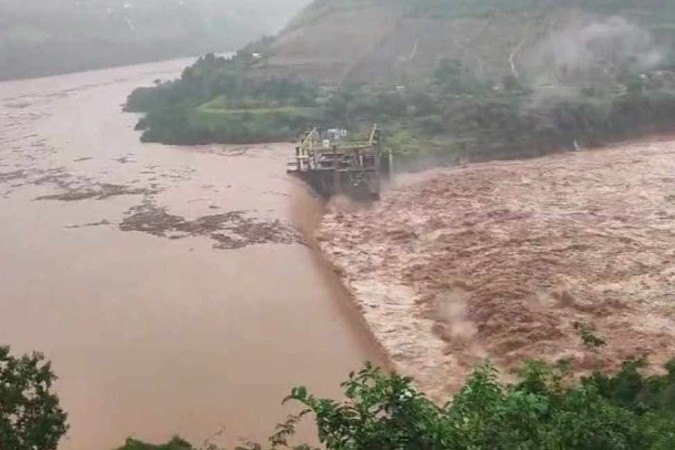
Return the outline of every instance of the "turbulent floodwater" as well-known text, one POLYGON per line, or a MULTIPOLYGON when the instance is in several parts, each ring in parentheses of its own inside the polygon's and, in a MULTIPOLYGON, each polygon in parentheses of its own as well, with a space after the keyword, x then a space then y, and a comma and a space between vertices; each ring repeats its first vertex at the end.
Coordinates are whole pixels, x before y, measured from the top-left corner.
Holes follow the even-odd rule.
POLYGON ((71 429, 62 449, 105 449, 121 444, 127 435, 150 440, 166 439, 176 432, 198 443, 221 430, 216 442, 232 443, 241 438, 263 438, 289 411, 278 404, 294 384, 303 383, 323 394, 336 394, 338 381, 368 358, 378 360, 376 347, 363 331, 332 277, 323 271, 293 225, 293 217, 311 221, 312 200, 284 174, 288 145, 188 148, 141 144, 133 129, 136 117, 119 112, 127 94, 136 86, 175 76, 190 61, 178 61, 0 84, 0 327, 0 343, 11 345, 15 353, 38 349, 53 361, 62 402, 70 417, 71 429))
POLYGON ((574 370, 584 371, 601 366, 613 370, 628 357, 648 354, 655 365, 665 364, 675 353, 675 138, 663 137, 596 150, 574 152, 521 161, 500 161, 436 170, 409 176, 407 182, 384 193, 383 199, 370 209, 338 210, 324 216, 318 240, 329 261, 335 265, 396 369, 416 380, 432 398, 443 401, 464 384, 467 375, 487 358, 504 370, 516 368, 527 358, 566 359, 574 370), (608 342, 597 356, 585 350, 573 323, 591 323, 608 342))

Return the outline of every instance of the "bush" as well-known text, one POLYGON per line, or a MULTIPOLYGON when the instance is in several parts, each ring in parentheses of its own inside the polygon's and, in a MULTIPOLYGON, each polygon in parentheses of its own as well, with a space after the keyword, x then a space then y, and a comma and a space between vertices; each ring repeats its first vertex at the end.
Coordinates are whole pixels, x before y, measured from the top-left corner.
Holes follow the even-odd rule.
POLYGON ((370 364, 343 384, 346 401, 316 398, 303 387, 295 388, 287 399, 301 403, 306 408, 300 415, 314 414, 316 420, 319 439, 329 449, 572 449, 658 449, 675 448, 675 419, 672 414, 673 403, 668 401, 635 403, 636 398, 663 399, 664 394, 672 396, 675 388, 674 363, 669 364, 669 376, 644 378, 639 365, 629 361, 616 377, 598 373, 577 384, 568 380, 563 366, 551 366, 539 361, 528 361, 521 371, 521 381, 513 386, 499 383, 497 371, 488 364, 476 370, 458 394, 446 406, 437 406, 413 386, 411 379, 395 374, 385 374, 370 364))
POLYGON ((118 448, 117 450, 193 450, 194 448, 190 443, 178 437, 175 437, 167 443, 158 445, 149 444, 138 440, 128 438, 124 446, 118 448))

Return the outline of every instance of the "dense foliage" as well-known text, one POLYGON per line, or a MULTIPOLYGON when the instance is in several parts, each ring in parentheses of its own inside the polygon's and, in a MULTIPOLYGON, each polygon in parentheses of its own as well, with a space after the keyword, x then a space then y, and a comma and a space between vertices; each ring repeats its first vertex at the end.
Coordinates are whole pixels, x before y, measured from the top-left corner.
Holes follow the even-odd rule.
MULTIPOLYGON (((499 381, 497 372, 489 363, 477 369, 450 402, 440 407, 413 386, 411 379, 395 374, 386 374, 369 364, 358 373, 353 373, 343 385, 346 400, 342 401, 315 397, 303 387, 295 388, 286 400, 298 402, 305 407, 303 412, 280 425, 270 440, 270 448, 286 448, 299 419, 308 415, 314 415, 319 441, 328 449, 344 450, 389 449, 411 450, 522 449, 542 450, 551 449, 640 449, 667 450, 675 448, 675 360, 667 365, 665 375, 644 375, 644 357, 627 361, 615 376, 598 371, 576 382, 570 377, 564 361, 552 366, 540 361, 527 361, 519 372, 520 381, 514 384, 505 384, 499 381)), ((157 447, 144 446, 136 441, 129 441, 123 450, 184 449, 182 440, 157 447)), ((262 449, 262 445, 252 444, 243 449, 262 449)), ((293 448, 311 448, 305 445, 293 448)))
POLYGON ((52 391, 52 385, 56 378, 51 369, 50 362, 45 362, 42 355, 38 353, 16 357, 11 355, 9 347, 0 346, 0 449, 23 450, 55 450, 61 437, 65 434, 68 428, 66 421, 68 415, 59 407, 59 399, 52 391))
POLYGON ((361 85, 346 85, 328 88, 297 81, 254 78, 246 69, 254 62, 249 49, 230 59, 207 56, 185 71, 180 80, 136 90, 129 98, 127 110, 148 112, 138 125, 145 130, 142 139, 174 144, 190 144, 220 142, 233 143, 293 139, 307 126, 343 127, 351 130, 368 129, 373 122, 384 127, 388 145, 404 160, 482 159, 533 156, 578 145, 593 146, 646 133, 670 131, 675 123, 675 74, 662 70, 642 71, 617 68, 610 72, 604 68, 588 75, 583 84, 575 85, 563 78, 560 86, 536 86, 526 78, 505 77, 496 82, 479 78, 459 61, 441 60, 430 80, 399 87, 361 85))
MULTIPOLYGON (((598 369, 578 380, 571 371, 571 364, 564 360, 551 364, 538 360, 527 360, 517 373, 519 382, 505 384, 495 368, 488 363, 476 369, 450 401, 443 405, 432 401, 416 388, 412 380, 395 373, 386 373, 369 364, 342 384, 344 391, 343 401, 316 397, 304 387, 295 387, 284 401, 299 403, 304 409, 278 425, 267 446, 254 443, 241 446, 236 450, 254 450, 286 448, 309 450, 311 445, 291 445, 297 423, 312 415, 317 426, 317 438, 325 448, 338 450, 393 449, 463 450, 470 449, 612 449, 669 450, 675 447, 675 359, 671 360, 660 374, 648 374, 646 356, 628 359, 615 375, 598 369)), ((67 430, 66 415, 60 408, 58 399, 51 391, 55 377, 48 362, 39 354, 13 357, 7 347, 0 347, 0 448, 16 450, 54 450, 67 430)), ((155 445, 129 438, 119 450, 190 450, 198 448, 177 436, 165 444, 155 445)), ((579 323, 575 325, 585 346, 596 355, 605 342, 589 325, 579 323)), ((206 442, 201 450, 219 450, 216 446, 206 442)))
POLYGON ((237 53, 233 58, 225 58, 208 55, 186 69, 179 80, 161 84, 153 88, 139 88, 130 96, 126 110, 147 112, 147 116, 139 122, 139 128, 145 129, 142 140, 174 144, 194 144, 216 142, 249 142, 285 139, 295 136, 299 129, 311 122, 320 100, 320 89, 306 83, 282 79, 258 80, 247 75, 247 68, 256 61, 253 55, 267 47, 269 41, 263 40, 237 53))
POLYGON ((190 443, 178 437, 175 437, 165 444, 156 445, 145 443, 141 441, 129 438, 125 443, 125 445, 116 450, 190 450, 194 448, 190 443))
MULTIPOLYGON (((431 33, 420 46, 427 54, 427 68, 408 72, 403 61, 389 69, 397 76, 375 78, 363 85, 323 85, 295 80, 270 78, 273 70, 258 70, 276 53, 274 39, 252 44, 230 59, 207 56, 185 71, 179 80, 137 90, 130 96, 127 110, 147 113, 140 123, 144 140, 176 144, 233 143, 294 139, 307 126, 343 127, 353 131, 366 130, 376 121, 383 129, 387 143, 404 163, 521 157, 584 146, 591 146, 650 133, 671 131, 675 123, 675 26, 675 5, 661 0, 548 0, 480 1, 400 0, 402 21, 413 16, 440 19, 443 24, 488 18, 484 25, 499 19, 507 35, 514 18, 522 18, 530 32, 508 36, 511 44, 482 42, 446 60, 433 50, 445 34, 431 33), (550 25, 563 18, 571 6, 583 9, 588 16, 559 27, 550 25), (525 48, 518 52, 513 40, 518 36, 530 36, 525 48), (618 12, 629 20, 611 17, 618 12)), ((359 2, 352 0, 316 0, 290 25, 290 29, 322 18, 329 23, 331 12, 381 4, 378 0, 359 2)), ((295 56, 303 59, 301 41, 295 56)))
POLYGON ((566 382, 564 369, 536 361, 529 361, 521 371, 521 381, 513 385, 504 385, 498 381, 496 370, 488 364, 476 370, 458 394, 446 406, 437 406, 411 385, 411 380, 395 374, 386 375, 370 365, 344 383, 347 402, 316 398, 302 388, 295 389, 290 398, 303 404, 315 415, 321 442, 331 449, 466 449, 475 448, 562 449, 669 449, 675 447, 675 405, 672 401, 675 384, 675 365, 669 365, 669 375, 646 377, 639 370, 641 365, 634 361, 626 363, 622 371, 614 377, 598 373, 577 383, 566 382))

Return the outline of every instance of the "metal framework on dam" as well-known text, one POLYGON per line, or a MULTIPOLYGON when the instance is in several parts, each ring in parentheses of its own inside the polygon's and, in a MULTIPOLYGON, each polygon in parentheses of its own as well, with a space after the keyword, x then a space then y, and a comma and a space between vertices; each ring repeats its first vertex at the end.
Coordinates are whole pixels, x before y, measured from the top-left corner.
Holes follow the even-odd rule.
POLYGON ((381 131, 374 125, 367 141, 345 141, 346 131, 334 129, 324 131, 319 128, 314 128, 304 134, 295 150, 295 156, 288 164, 287 172, 296 175, 307 183, 320 195, 326 198, 340 194, 347 195, 357 200, 367 201, 379 199, 382 180, 388 180, 392 173, 392 155, 390 150, 383 148, 381 141, 381 131))

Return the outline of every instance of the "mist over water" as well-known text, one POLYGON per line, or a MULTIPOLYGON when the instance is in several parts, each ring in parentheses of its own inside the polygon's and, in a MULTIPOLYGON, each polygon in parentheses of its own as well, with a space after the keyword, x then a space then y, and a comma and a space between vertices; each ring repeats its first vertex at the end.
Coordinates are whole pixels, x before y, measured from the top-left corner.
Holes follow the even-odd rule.
MULTIPOLYGON (((26 81, 0 83, 0 266, 4 296, 0 305, 0 342, 12 345, 13 352, 44 351, 59 378, 57 387, 72 427, 61 448, 68 450, 113 448, 129 436, 160 442, 177 433, 196 443, 222 430, 215 442, 231 445, 243 438, 264 439, 290 411, 279 403, 295 384, 305 384, 320 394, 335 395, 342 377, 368 359, 381 363, 378 348, 362 328, 332 273, 321 266, 294 230, 293 223, 315 224, 321 207, 283 172, 291 146, 285 144, 224 148, 218 146, 190 148, 140 144, 133 128, 137 117, 119 112, 126 95, 136 86, 175 76, 187 62, 177 61, 26 81), (299 219, 294 210, 307 215, 299 219)), ((301 429, 301 438, 311 439, 308 427, 301 429)))

